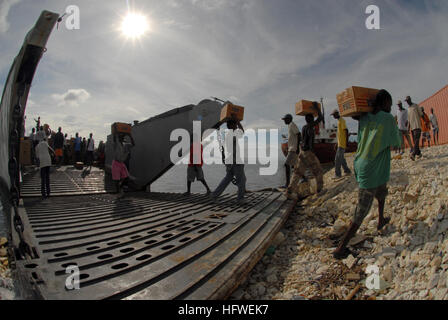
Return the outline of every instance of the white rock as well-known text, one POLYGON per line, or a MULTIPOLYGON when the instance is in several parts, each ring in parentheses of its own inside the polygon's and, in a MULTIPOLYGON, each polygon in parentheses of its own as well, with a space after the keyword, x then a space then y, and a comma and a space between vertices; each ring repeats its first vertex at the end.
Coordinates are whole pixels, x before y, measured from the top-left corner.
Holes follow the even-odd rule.
POLYGON ((437 300, 443 300, 445 296, 446 294, 447 296, 448 290, 447 288, 445 288, 437 290, 435 294, 434 295, 434 299, 437 300))
POLYGON ((277 276, 274 274, 270 274, 272 275, 269 275, 266 279, 268 283, 276 283, 278 280, 277 276))
POLYGON ((428 290, 421 290, 418 295, 420 298, 423 298, 427 296, 429 292, 428 290))
POLYGON ((286 238, 285 239, 285 235, 281 232, 279 232, 274 239, 272 245, 274 246, 278 246, 283 242, 284 242, 286 238))
POLYGON ((428 283, 427 288, 429 290, 433 289, 434 288, 438 285, 440 275, 436 273, 434 274, 432 274, 428 283))

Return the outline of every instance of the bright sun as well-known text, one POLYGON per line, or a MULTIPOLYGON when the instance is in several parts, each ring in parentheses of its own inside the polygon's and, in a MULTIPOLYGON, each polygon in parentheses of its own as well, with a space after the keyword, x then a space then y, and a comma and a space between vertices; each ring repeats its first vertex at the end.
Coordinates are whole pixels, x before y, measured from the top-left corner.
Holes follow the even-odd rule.
POLYGON ((126 17, 123 20, 121 26, 121 31, 126 37, 135 39, 140 37, 146 33, 149 29, 149 25, 146 17, 140 14, 132 13, 128 13, 126 17))

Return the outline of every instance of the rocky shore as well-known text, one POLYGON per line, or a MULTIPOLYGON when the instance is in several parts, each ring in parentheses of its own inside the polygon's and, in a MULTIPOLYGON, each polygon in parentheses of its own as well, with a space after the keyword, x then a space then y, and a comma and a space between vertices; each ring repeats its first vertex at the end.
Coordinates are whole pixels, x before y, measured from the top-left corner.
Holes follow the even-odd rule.
MULTIPOLYGON (((422 149, 423 157, 413 163, 407 154, 400 158, 393 155, 389 195, 386 201, 385 215, 391 217, 391 223, 379 233, 376 229, 378 213, 377 200, 351 244, 351 248, 355 255, 339 261, 331 257, 340 237, 350 223, 357 201, 358 187, 353 175, 338 181, 333 180, 334 169, 325 174, 325 193, 320 197, 313 195, 298 204, 271 247, 242 284, 232 295, 232 299, 324 299, 431 300, 448 299, 448 145, 422 149), (367 266, 377 265, 379 273, 379 288, 368 289, 365 282, 372 283, 370 275, 366 273, 367 266)), ((353 155, 347 157, 349 166, 353 166, 353 155)))
POLYGON ((14 288, 13 283, 11 276, 11 271, 9 267, 9 262, 8 258, 7 249, 8 242, 6 238, 2 237, 0 239, 0 300, 10 300, 15 298, 14 288))

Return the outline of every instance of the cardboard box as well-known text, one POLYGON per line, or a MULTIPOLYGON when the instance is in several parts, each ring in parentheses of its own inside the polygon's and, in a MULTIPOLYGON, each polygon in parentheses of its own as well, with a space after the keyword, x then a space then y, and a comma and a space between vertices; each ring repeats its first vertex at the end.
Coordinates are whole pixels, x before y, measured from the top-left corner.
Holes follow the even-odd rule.
POLYGON ((336 95, 340 113, 341 117, 348 117, 357 116, 363 113, 371 112, 373 109, 372 104, 377 94, 380 90, 376 89, 353 86, 336 95))
POLYGON ((126 123, 123 123, 117 122, 113 124, 112 124, 111 128, 112 134, 121 133, 126 134, 130 134, 132 129, 131 125, 126 123))
POLYGON ((22 140, 20 144, 20 164, 23 165, 30 165, 32 164, 31 153, 32 141, 30 140, 22 140))
MULTIPOLYGON (((317 116, 317 112, 312 108, 313 101, 304 100, 298 101, 295 106, 295 109, 296 115, 304 116, 308 114, 312 114, 316 116, 317 116)), ((322 108, 320 103, 317 103, 319 109, 322 111, 322 108)))
POLYGON ((223 120, 232 118, 241 121, 244 119, 244 107, 235 105, 228 103, 222 108, 220 120, 222 121, 223 120))
POLYGON ((75 168, 79 170, 82 170, 84 167, 84 163, 82 162, 76 162, 74 165, 75 168))

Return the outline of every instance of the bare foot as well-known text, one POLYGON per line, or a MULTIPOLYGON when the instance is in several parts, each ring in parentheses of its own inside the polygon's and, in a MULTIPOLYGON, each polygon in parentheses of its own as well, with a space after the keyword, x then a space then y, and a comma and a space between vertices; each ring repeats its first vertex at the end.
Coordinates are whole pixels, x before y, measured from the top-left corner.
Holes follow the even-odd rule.
POLYGON ((390 222, 390 218, 388 217, 386 218, 385 218, 380 221, 379 222, 377 228, 378 231, 382 230, 385 225, 386 225, 390 222))

